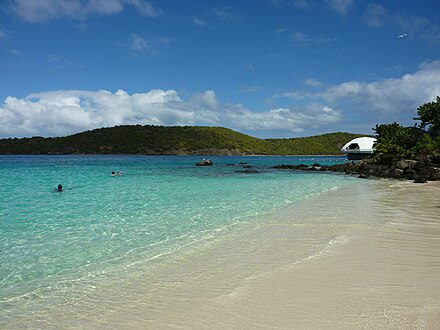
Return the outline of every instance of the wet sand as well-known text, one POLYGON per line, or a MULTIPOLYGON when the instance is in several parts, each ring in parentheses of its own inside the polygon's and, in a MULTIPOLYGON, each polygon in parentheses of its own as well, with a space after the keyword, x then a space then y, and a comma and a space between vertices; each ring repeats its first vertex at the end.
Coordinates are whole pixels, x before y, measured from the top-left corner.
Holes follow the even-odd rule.
POLYGON ((393 183, 390 188, 382 187, 383 200, 374 201, 371 211, 361 209, 348 211, 352 216, 361 217, 365 220, 374 216, 380 216, 388 220, 382 224, 375 223, 366 230, 362 229, 335 248, 315 258, 311 258, 282 268, 255 279, 243 289, 239 295, 229 300, 227 308, 223 305, 216 316, 216 322, 224 322, 222 328, 228 328, 228 314, 221 312, 222 308, 234 316, 231 328, 314 329, 440 329, 440 187, 439 183, 424 185, 416 185, 405 183, 393 183))
POLYGON ((317 196, 274 215, 248 228, 246 232, 228 234, 221 240, 182 256, 148 276, 156 292, 145 293, 149 286, 130 284, 125 292, 136 298, 132 304, 116 308, 108 321, 116 328, 208 329, 439 329, 440 323, 440 183, 419 184, 385 180, 370 182, 317 196))

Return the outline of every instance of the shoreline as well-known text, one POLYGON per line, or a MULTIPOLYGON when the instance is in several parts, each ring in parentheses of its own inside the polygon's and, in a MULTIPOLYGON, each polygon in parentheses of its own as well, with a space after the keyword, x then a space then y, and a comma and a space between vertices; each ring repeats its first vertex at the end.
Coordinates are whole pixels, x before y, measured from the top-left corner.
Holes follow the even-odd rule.
POLYGON ((267 223, 244 236, 244 243, 235 242, 230 248, 229 256, 223 245, 207 251, 205 255, 194 260, 196 266, 200 263, 210 265, 212 257, 223 259, 215 268, 222 266, 228 272, 220 276, 207 273, 201 274, 197 281, 189 280, 189 289, 179 281, 180 293, 171 295, 177 305, 165 303, 165 309, 158 308, 156 318, 144 323, 133 323, 133 328, 141 325, 156 326, 169 319, 168 327, 176 326, 186 329, 203 329, 208 327, 250 329, 268 328, 287 329, 371 328, 382 329, 393 327, 412 328, 434 328, 440 326, 440 280, 438 274, 440 263, 440 250, 434 248, 440 238, 440 224, 435 218, 438 213, 434 204, 440 205, 440 183, 432 182, 422 186, 404 182, 391 182, 387 180, 324 193, 285 210, 267 223), (229 273, 233 277, 236 262, 244 263, 244 268, 255 269, 233 285, 222 277, 229 273), (341 209, 336 205, 352 205, 353 200, 344 200, 345 194, 351 192, 350 199, 355 198, 364 204, 354 210, 341 209), (326 206, 335 205, 331 210, 310 210, 310 204, 323 199, 326 206), (303 218, 292 224, 292 210, 303 218), (316 246, 303 247, 310 239, 316 246), (365 187, 381 198, 364 192, 365 187), (191 301, 190 296, 197 292, 199 297, 191 301), (346 217, 347 222, 339 223, 340 217, 346 217), (367 218, 362 218, 368 210, 372 213, 367 218), (430 201, 431 193, 439 197, 430 201), (232 251, 243 251, 241 257, 232 251), (431 224, 428 231, 426 220, 431 224), (421 206, 416 208, 421 199, 421 206))
POLYGON ((413 183, 425 183, 429 181, 436 181, 440 180, 440 157, 433 157, 429 160, 412 160, 410 159, 400 160, 390 164, 383 164, 379 163, 373 158, 369 158, 356 162, 349 162, 332 165, 321 165, 318 163, 311 165, 300 164, 296 165, 285 164, 273 166, 274 169, 303 171, 322 172, 334 172, 343 173, 351 175, 359 175, 359 178, 367 179, 370 178, 380 178, 408 180, 414 180, 413 183))
POLYGON ((236 155, 206 154, 133 154, 129 153, 125 154, 121 154, 113 153, 115 154, 95 153, 54 153, 50 154, 0 154, 0 156, 171 156, 194 157, 198 156, 203 157, 203 156, 212 157, 347 157, 346 154, 329 154, 325 155, 321 154, 317 155, 290 154, 244 154, 236 155))
MULTIPOLYGON (((214 325, 220 329, 236 328, 245 329, 273 328, 282 329, 323 329, 346 328, 354 329, 373 328, 379 329, 396 328, 437 328, 440 324, 440 280, 437 273, 440 268, 440 252, 437 247, 440 236, 440 224, 438 220, 440 201, 440 182, 431 182, 422 186, 404 182, 381 181, 368 185, 372 192, 378 193, 379 199, 353 187, 319 196, 286 211, 283 216, 291 217, 290 211, 296 211, 306 218, 301 223, 297 223, 291 231, 290 222, 275 223, 283 231, 275 231, 285 239, 294 240, 307 233, 312 241, 317 234, 325 239, 318 249, 309 251, 302 255, 298 254, 299 245, 282 241, 276 242, 298 257, 284 263, 285 259, 275 267, 267 267, 242 281, 240 285, 227 294, 214 298, 203 304, 195 306, 194 314, 188 313, 188 309, 181 315, 165 313, 164 317, 179 318, 176 323, 187 329, 201 329, 214 325), (352 205, 352 201, 343 201, 349 191, 351 199, 356 197, 362 204, 356 209, 342 210, 336 206, 333 210, 318 211, 309 209, 310 203, 322 199, 326 201, 325 205, 352 205), (338 220, 345 216, 347 221, 341 228, 338 220), (296 236, 297 230, 304 230, 300 236, 296 236)), ((261 231, 269 231, 275 230, 269 226, 261 231)))
POLYGON ((166 263, 158 263, 154 269, 139 264, 135 273, 115 282, 101 283, 84 298, 56 306, 50 313, 35 314, 36 318, 11 325, 33 327, 63 324, 70 328, 113 328, 250 329, 295 329, 434 328, 440 326, 440 280, 437 275, 440 268, 440 251, 437 246, 440 236, 440 222, 438 218, 440 202, 440 181, 418 186, 409 182, 383 180, 360 181, 347 187, 324 192, 270 214, 265 214, 239 228, 232 228, 220 233, 216 239, 167 257, 166 263))

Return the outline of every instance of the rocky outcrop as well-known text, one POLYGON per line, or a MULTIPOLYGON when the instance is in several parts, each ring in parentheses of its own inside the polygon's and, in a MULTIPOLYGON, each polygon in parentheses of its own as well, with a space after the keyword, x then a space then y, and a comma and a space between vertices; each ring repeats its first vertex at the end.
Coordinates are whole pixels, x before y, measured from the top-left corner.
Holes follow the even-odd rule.
POLYGON ((314 164, 310 166, 305 164, 293 165, 280 165, 274 166, 274 168, 307 171, 327 171, 338 172, 355 175, 363 178, 374 177, 400 179, 412 180, 415 182, 423 182, 440 180, 440 152, 434 152, 433 154, 422 159, 410 160, 400 160, 392 164, 380 164, 375 157, 355 162, 327 166, 327 165, 314 164))
POLYGON ((208 159, 203 159, 203 160, 195 164, 195 166, 212 166, 213 164, 212 160, 208 159))
POLYGON ((248 174, 253 173, 260 173, 260 172, 254 169, 247 169, 243 170, 238 170, 234 172, 239 173, 244 173, 248 174))

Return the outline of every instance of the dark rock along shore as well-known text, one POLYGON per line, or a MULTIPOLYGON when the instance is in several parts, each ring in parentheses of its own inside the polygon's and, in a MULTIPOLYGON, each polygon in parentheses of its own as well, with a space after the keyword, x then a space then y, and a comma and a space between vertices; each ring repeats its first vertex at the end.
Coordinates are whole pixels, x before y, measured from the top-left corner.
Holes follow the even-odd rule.
POLYGON ((294 165, 277 165, 272 168, 306 171, 327 171, 338 172, 355 175, 358 175, 363 178, 375 177, 386 178, 414 180, 414 182, 425 183, 423 182, 440 180, 440 150, 436 150, 430 155, 423 158, 414 160, 400 160, 392 164, 381 164, 378 160, 378 156, 362 160, 358 162, 352 162, 327 166, 328 165, 321 165, 316 163, 310 166, 304 164, 294 165))

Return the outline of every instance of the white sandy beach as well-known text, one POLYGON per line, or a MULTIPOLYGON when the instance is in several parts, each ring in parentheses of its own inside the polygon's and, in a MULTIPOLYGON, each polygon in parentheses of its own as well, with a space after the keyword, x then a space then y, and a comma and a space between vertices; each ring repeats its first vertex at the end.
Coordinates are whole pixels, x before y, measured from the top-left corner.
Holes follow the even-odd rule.
MULTIPOLYGON (((283 213, 284 219, 279 219, 253 231, 239 243, 235 240, 227 250, 224 246, 209 251, 202 257, 189 261, 195 269, 217 269, 218 274, 206 274, 198 281, 191 281, 190 287, 177 289, 178 296, 158 309, 158 314, 146 323, 150 326, 167 328, 264 329, 438 329, 440 325, 440 183, 418 185, 407 182, 382 181, 341 191, 328 193, 288 210, 297 214, 283 213), (291 224, 291 216, 302 218, 302 222, 291 224), (199 292, 200 296, 190 300, 192 293, 199 292), (184 302, 178 300, 186 296, 188 300, 184 302), (211 263, 217 263, 216 267, 207 266, 211 263)), ((134 323, 133 327, 140 327, 142 323, 134 323)))
POLYGON ((233 229, 206 243, 195 247, 191 246, 184 252, 155 267, 139 265, 138 271, 127 275, 126 280, 96 286, 88 296, 59 305, 55 308, 16 325, 21 328, 38 326, 71 328, 130 329, 439 329, 440 323, 440 182, 420 185, 407 182, 385 181, 366 181, 348 188, 325 193, 250 223, 241 230, 233 229))

